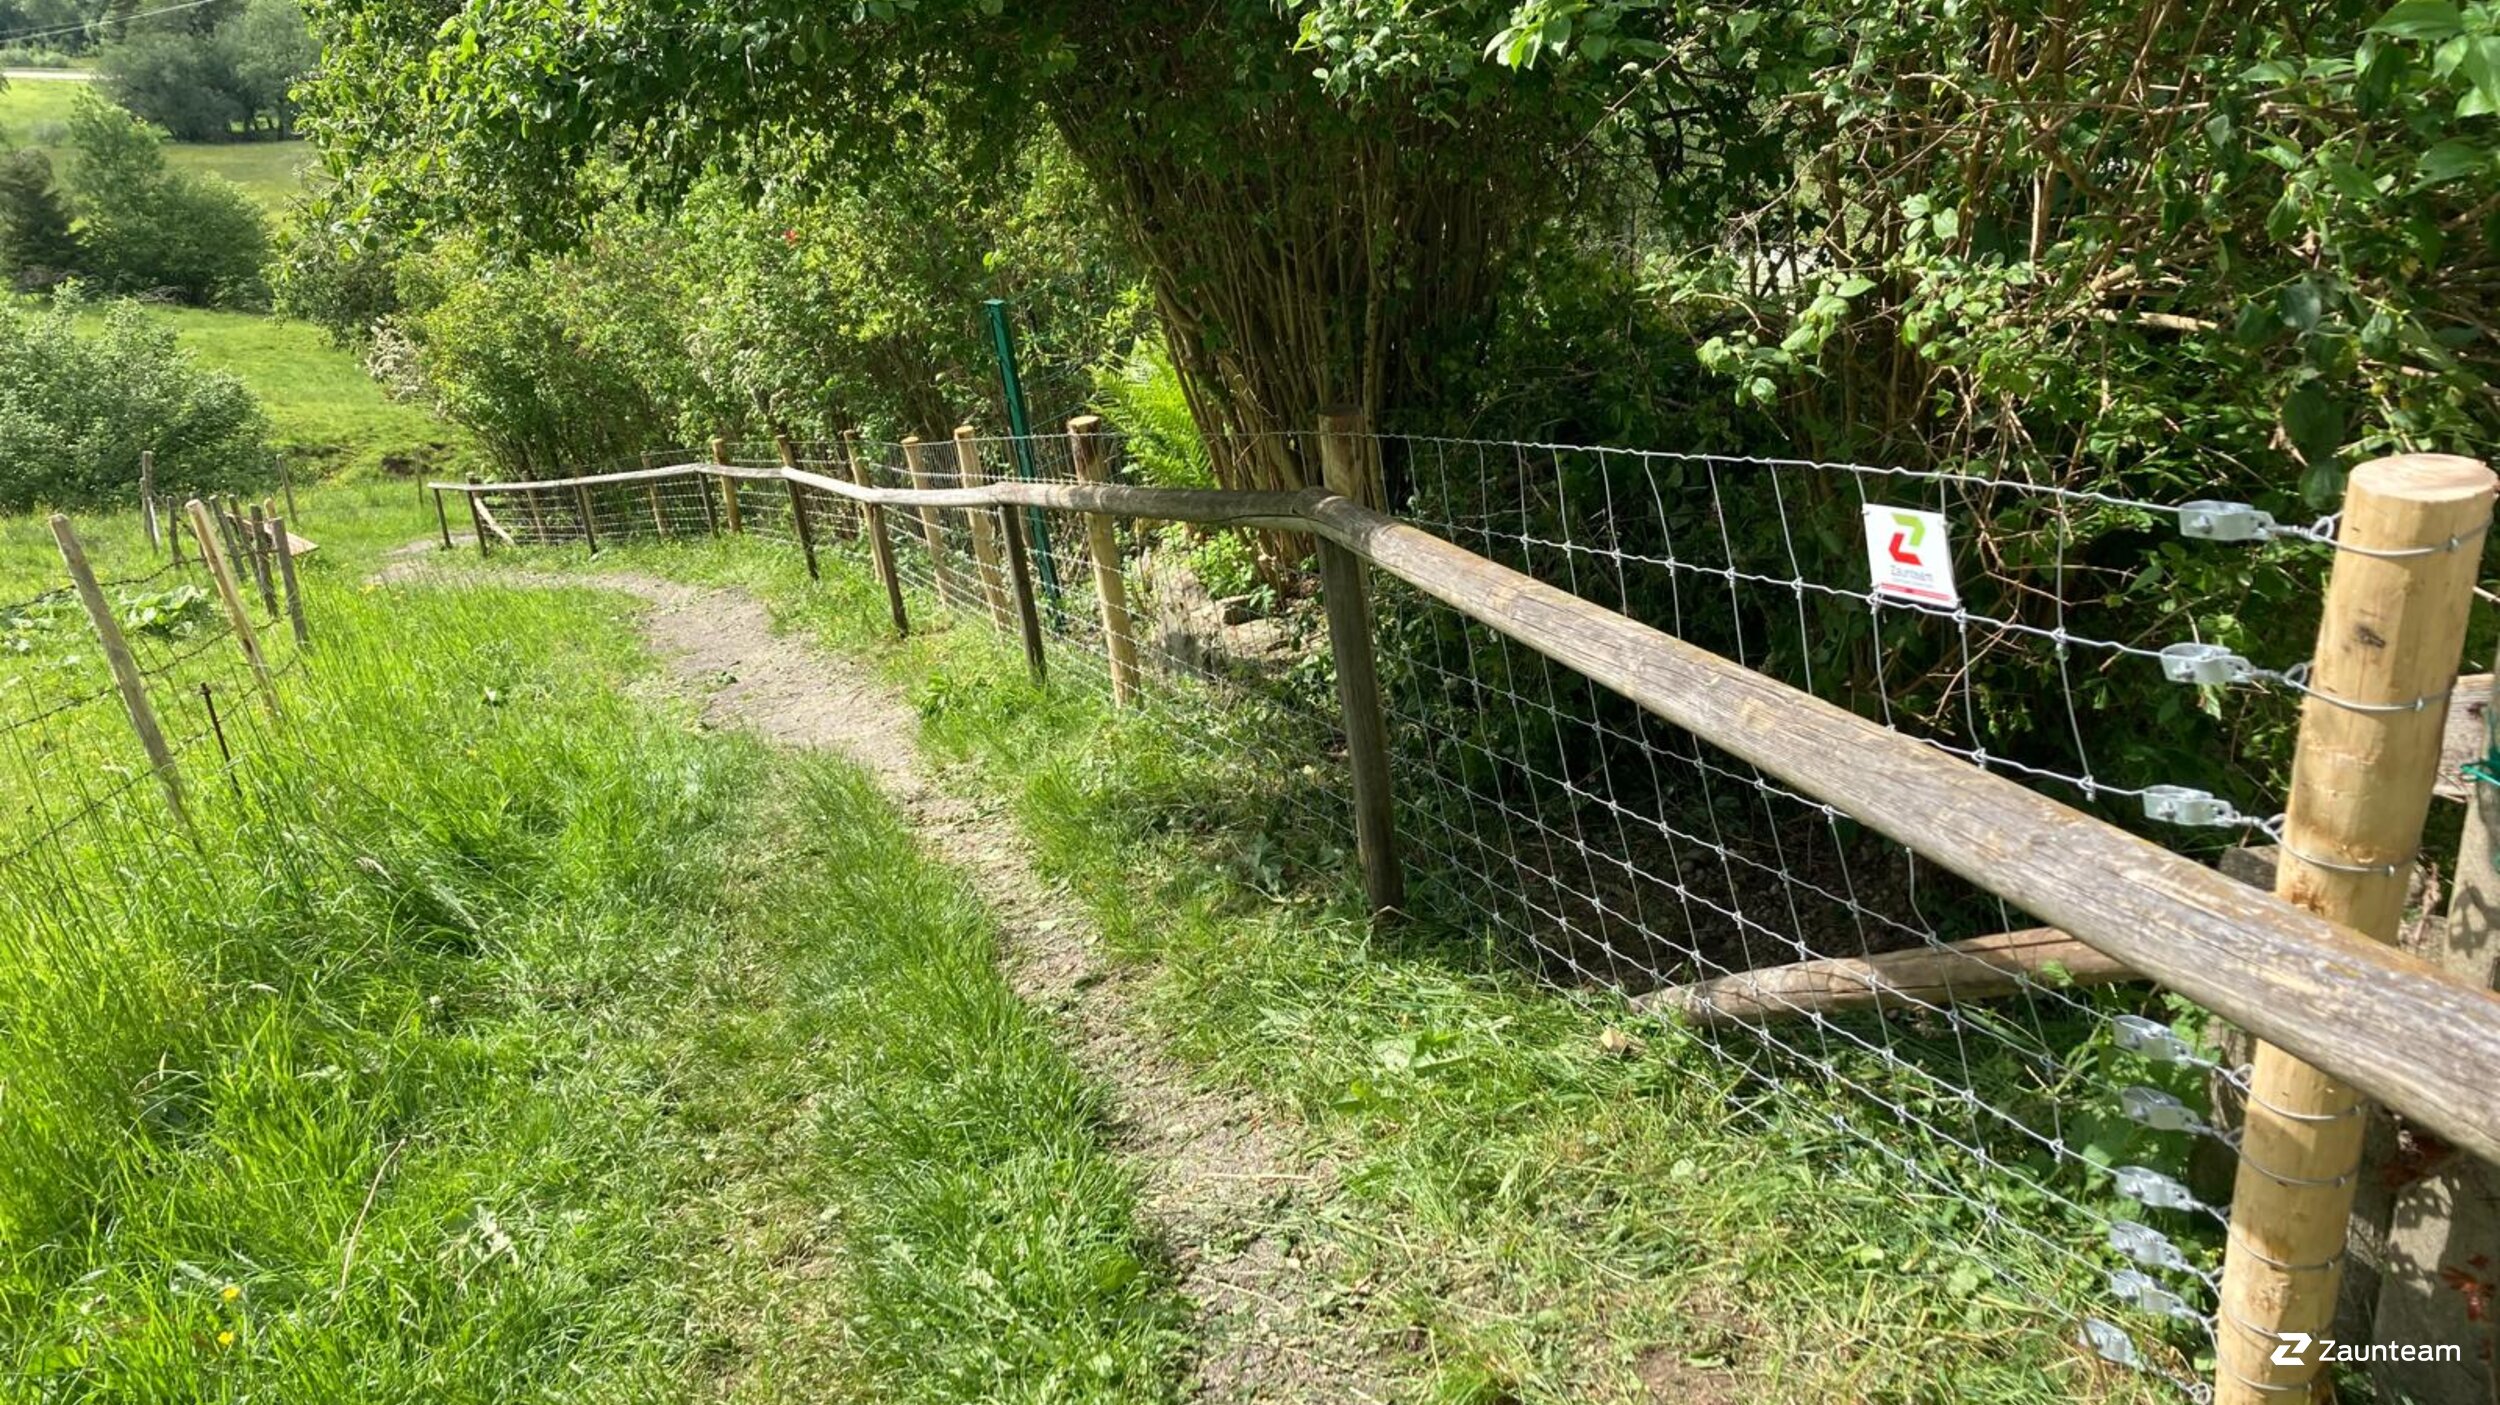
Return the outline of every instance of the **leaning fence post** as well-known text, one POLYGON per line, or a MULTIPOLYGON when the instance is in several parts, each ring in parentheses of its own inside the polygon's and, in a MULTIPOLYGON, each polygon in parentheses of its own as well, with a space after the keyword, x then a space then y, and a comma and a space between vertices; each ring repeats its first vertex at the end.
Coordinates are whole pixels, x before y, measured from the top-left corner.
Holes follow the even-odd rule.
POLYGON ((478 551, 481 559, 486 559, 490 553, 487 528, 477 488, 479 481, 473 474, 466 479, 470 489, 463 495, 468 504, 478 551))
POLYGON ((447 552, 453 549, 452 537, 449 530, 447 512, 441 487, 433 487, 432 492, 438 516, 438 526, 443 550, 447 552))
POLYGON ((278 715, 280 707, 255 633, 239 592, 228 558, 219 551, 209 507, 196 498, 186 505, 195 540, 243 654, 269 713, 278 715))
MULTIPOLYGON (((1131 707, 1136 701, 1138 668, 1132 621, 1126 597, 1124 567, 1114 519, 1109 514, 1089 513, 1087 519, 1088 543, 1102 618, 1115 707, 1131 707)), ((1067 426, 1073 466, 1080 482, 1097 486, 1110 481, 1101 446, 1101 419, 1095 415, 1071 419, 1067 426)))
POLYGON ((149 758, 176 819, 187 827, 191 825, 176 764, 145 690, 144 679, 87 560, 68 517, 55 513, 49 523, 65 564, 105 654, 135 733, 149 758))
MULTIPOLYGON (((945 554, 943 533, 938 509, 925 506, 917 509, 925 544, 931 559, 933 583, 940 606, 948 606, 956 593, 945 554)), ((908 436, 901 441, 908 475, 915 490, 928 491, 936 486, 923 464, 923 442, 919 436, 908 436)))
MULTIPOLYGON (((738 491, 738 479, 725 474, 719 476, 722 500, 725 508, 725 521, 728 532, 733 535, 743 534, 743 523, 738 491)), ((732 463, 728 441, 722 437, 714 437, 711 442, 713 464, 726 469, 732 463)))
POLYGON ((575 488, 576 508, 581 521, 588 555, 596 555, 599 549, 596 536, 592 497, 588 484, 576 483, 575 488))
MULTIPOLYGON (((994 509, 975 508, 969 513, 976 569, 980 588, 995 627, 1003 633, 1009 626, 1008 591, 1004 579, 996 521, 1000 513, 994 509)), ((982 487, 989 481, 981 463, 976 429, 965 424, 954 431, 960 486, 970 488, 982 487)))
MULTIPOLYGON (((863 527, 870 539, 873 572, 885 588, 892 620, 898 637, 909 636, 909 627, 904 597, 894 558, 890 532, 884 506, 866 501, 862 506, 863 527)), ((863 489, 872 489, 870 475, 858 452, 856 432, 845 430, 841 437, 852 483, 863 489)))
POLYGON ((300 646, 308 643, 308 628, 302 602, 292 538, 287 519, 279 517, 272 522, 273 541, 277 555, 287 611, 296 643, 300 646))
POLYGON ((276 456, 276 463, 286 518, 291 521, 299 519, 292 484, 292 479, 286 455, 281 453, 276 456))
MULTIPOLYGON (((2454 680, 2497 480, 2481 463, 2447 455, 2407 455, 2363 463, 2349 479, 2296 749, 2275 892, 2286 900, 2384 943, 2397 939, 2439 759, 2445 708, 2454 680)), ((2309 1388, 2322 1370, 2318 1340, 2330 1336, 2367 1117, 2363 1097, 2349 1085, 2260 1041, 2249 1085, 2217 1324, 2216 1400, 2227 1405, 2273 1405, 2309 1388)))
POLYGON ((264 612, 274 618, 279 608, 271 562, 271 548, 267 533, 267 522, 274 514, 266 511, 263 503, 248 504, 248 529, 251 548, 251 563, 264 612))
MULTIPOLYGON (((1404 878, 1396 849, 1386 724, 1378 683, 1366 567, 1351 551, 1323 537, 1317 547, 1347 745, 1358 855, 1364 874, 1366 897, 1376 918, 1404 905, 1404 878)), ((1320 444, 1327 486, 1340 496, 1369 506, 1376 475, 1363 471, 1371 459, 1371 445, 1360 413, 1324 411, 1320 424, 1320 444)))
POLYGON ((1035 598, 1031 568, 1021 515, 1013 510, 1003 510, 997 516, 1005 546, 1005 568, 1013 595, 1024 649, 1032 682, 1038 687, 1047 683, 1047 671, 1043 632, 1035 598))
MULTIPOLYGON (((821 579, 811 519, 803 487, 795 478, 784 478, 790 497, 794 533, 802 550, 810 580, 821 579)), ((786 475, 798 469, 797 455, 787 433, 778 433, 775 437, 776 452, 786 475)))

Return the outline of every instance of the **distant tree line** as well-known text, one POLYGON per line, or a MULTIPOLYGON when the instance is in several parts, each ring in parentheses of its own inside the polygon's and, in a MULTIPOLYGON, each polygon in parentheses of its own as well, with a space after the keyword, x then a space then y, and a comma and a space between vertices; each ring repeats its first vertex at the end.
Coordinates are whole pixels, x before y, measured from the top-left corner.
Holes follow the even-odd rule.
POLYGON ((127 22, 120 35, 99 46, 99 67, 114 98, 130 111, 164 128, 177 141, 200 142, 292 136, 297 112, 289 91, 318 61, 318 51, 298 0, 221 0, 194 10, 127 22))

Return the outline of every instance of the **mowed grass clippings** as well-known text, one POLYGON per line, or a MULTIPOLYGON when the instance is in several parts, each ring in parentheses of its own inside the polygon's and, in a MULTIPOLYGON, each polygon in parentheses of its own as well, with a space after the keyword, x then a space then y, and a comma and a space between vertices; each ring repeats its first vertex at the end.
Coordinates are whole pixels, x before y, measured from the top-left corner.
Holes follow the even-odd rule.
MULTIPOLYGON (((626 604, 592 591, 372 588, 338 567, 377 550, 392 510, 379 503, 311 587, 316 646, 283 684, 284 723, 236 702, 230 776, 191 758, 197 849, 173 834, 152 790, 138 789, 14 867, 0 903, 0 1398, 53 1401, 827 1399, 1163 1399, 1177 1347, 1165 1275, 1127 1216, 1130 1192, 1099 1146, 1099 1103, 1015 1006, 989 959, 995 936, 962 886, 915 853, 862 780, 835 762, 777 756, 693 726, 682 704, 652 700, 626 604)), ((79 744, 113 754, 108 713, 79 744)))
MULTIPOLYGON (((2029 1238, 1996 1232, 1968 1200, 1933 1193, 1837 1127, 1848 1093, 1803 1076, 1770 1094, 1708 1036, 1532 982, 1489 943, 1433 926, 1384 938, 1368 929, 1346 840, 1284 792, 1308 785, 1339 805, 1327 756, 1293 776, 1230 749, 1232 724, 1186 707, 1114 711, 1098 668, 1076 649, 1054 649, 1052 684, 1035 689, 1012 640, 915 595, 911 638, 894 641, 883 596, 849 547, 819 541, 828 566, 816 585, 785 547, 710 541, 611 549, 592 568, 651 570, 760 592, 792 627, 873 662, 921 711, 923 745, 1011 805, 1035 844, 1037 867, 1084 899, 1110 947, 1148 970, 1146 1017, 1211 1080, 1259 1091, 1301 1117, 1313 1159, 1333 1165, 1340 1188, 1316 1223, 1344 1265, 1339 1288, 1371 1341, 1406 1368, 1414 1398, 1440 1402, 1735 1400, 2059 1401, 2165 1399, 2161 1382, 2096 1362, 2072 1345, 2036 1297, 2061 1269, 2029 1238)), ((514 553, 511 565, 581 562, 574 554, 514 553)))

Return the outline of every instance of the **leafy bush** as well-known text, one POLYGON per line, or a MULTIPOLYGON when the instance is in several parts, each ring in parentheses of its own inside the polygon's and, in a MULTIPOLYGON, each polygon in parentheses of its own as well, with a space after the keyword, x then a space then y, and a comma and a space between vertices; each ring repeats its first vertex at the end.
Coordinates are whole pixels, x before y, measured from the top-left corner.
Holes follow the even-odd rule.
POLYGON ((402 309, 398 291, 398 252, 393 242, 382 240, 356 241, 321 220, 309 202, 297 205, 280 238, 277 258, 269 271, 275 310, 320 326, 338 347, 357 347, 367 342, 380 324, 402 309))
POLYGON ((82 271, 108 292, 173 296, 202 305, 251 308, 267 305, 264 271, 270 242, 266 218, 249 195, 229 182, 169 168, 157 135, 127 113, 89 97, 73 111, 71 139, 76 149, 75 181, 81 201, 86 259, 82 271))
POLYGON ((59 507, 128 506, 135 496, 141 452, 155 452, 160 490, 181 493, 240 487, 262 479, 269 461, 266 420, 258 403, 237 377, 203 368, 176 345, 173 332, 126 301, 106 311, 93 331, 80 329, 82 300, 73 284, 49 308, 0 303, 0 511, 22 511, 40 504, 59 507))

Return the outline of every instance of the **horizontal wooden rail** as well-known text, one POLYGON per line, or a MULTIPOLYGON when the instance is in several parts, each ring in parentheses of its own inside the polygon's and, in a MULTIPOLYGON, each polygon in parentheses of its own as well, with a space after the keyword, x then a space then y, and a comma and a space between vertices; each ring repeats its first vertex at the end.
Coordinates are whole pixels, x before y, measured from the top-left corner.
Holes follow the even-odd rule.
MULTIPOLYGON (((972 489, 874 489, 796 469, 774 475, 856 503, 968 510, 1009 506, 1314 533, 1346 548, 1372 567, 1615 692, 1822 803, 1830 805, 2139 973, 2356 1086, 2465 1150, 2500 1161, 2500 992, 2476 989, 2427 964, 1930 746, 1667 634, 1324 490, 1271 493, 1005 481, 972 489)), ((446 492, 499 492, 636 479, 628 474, 541 484, 434 484, 446 492)), ((720 473, 706 464, 649 473, 720 473)))

